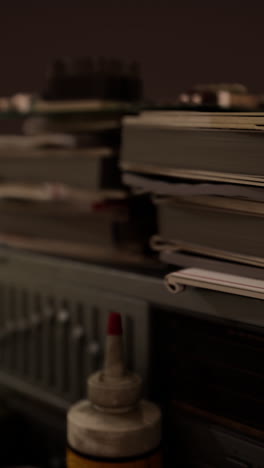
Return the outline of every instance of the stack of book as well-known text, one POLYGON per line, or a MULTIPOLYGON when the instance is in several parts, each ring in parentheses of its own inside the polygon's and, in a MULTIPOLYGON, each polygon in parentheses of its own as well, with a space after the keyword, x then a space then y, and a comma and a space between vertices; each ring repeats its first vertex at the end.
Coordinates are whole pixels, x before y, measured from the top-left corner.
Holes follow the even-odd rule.
POLYGON ((264 278, 264 189, 264 163, 263 159, 264 141, 264 113, 186 112, 169 111, 159 112, 149 111, 140 115, 125 118, 122 155, 123 180, 136 190, 151 193, 157 207, 158 219, 158 235, 153 237, 151 241, 153 248, 161 252, 162 260, 172 265, 202 268, 258 278, 264 278))
POLYGON ((87 60, 78 60, 75 67, 56 62, 50 75, 45 90, 41 96, 16 95, 7 102, 2 116, 7 117, 19 112, 23 114, 23 135, 0 135, 0 242, 42 251, 106 262, 137 263, 141 257, 144 249, 140 230, 134 221, 135 209, 127 191, 122 185, 118 164, 121 126, 121 119, 124 114, 132 114, 136 112, 141 97, 141 82, 133 66, 125 66, 115 61, 101 61, 97 64, 87 60))

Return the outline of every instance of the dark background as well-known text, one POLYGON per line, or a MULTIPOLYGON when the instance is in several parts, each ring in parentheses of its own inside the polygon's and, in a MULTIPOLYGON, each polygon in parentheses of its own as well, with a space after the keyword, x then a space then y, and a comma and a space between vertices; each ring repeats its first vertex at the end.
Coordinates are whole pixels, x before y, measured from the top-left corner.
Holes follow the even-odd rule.
POLYGON ((46 69, 51 59, 63 56, 79 57, 83 55, 112 57, 126 59, 136 59, 140 62, 145 85, 146 96, 152 98, 175 98, 179 92, 195 83, 204 82, 235 81, 244 83, 253 91, 264 91, 263 74, 263 47, 264 1, 258 1, 184 1, 115 1, 111 0, 85 1, 47 1, 0 0, 0 95, 10 94, 19 91, 28 91, 41 89, 44 82, 46 69))

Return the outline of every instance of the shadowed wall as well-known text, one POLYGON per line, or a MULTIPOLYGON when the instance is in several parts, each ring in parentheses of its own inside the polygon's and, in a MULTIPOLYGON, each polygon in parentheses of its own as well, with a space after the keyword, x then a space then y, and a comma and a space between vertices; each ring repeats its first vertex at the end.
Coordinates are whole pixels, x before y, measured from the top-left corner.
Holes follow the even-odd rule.
POLYGON ((40 89, 43 84, 45 71, 51 59, 62 56, 79 56, 86 55, 136 59, 140 61, 147 96, 153 98, 174 98, 179 91, 198 82, 227 81, 239 81, 245 83, 253 91, 263 91, 263 32, 264 2, 224 1, 220 3, 212 1, 168 1, 124 0, 70 1, 48 0, 44 1, 2 0, 0 8, 0 95, 12 93, 18 90, 27 91, 40 89))

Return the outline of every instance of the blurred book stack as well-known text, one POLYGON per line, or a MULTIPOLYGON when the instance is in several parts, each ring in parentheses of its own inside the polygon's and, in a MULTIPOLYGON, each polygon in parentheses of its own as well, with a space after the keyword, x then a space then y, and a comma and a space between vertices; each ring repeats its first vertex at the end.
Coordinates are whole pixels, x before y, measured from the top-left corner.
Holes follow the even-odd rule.
POLYGON ((20 94, 0 100, 1 118, 21 117, 21 135, 0 135, 0 241, 15 246, 102 262, 133 263, 141 262, 144 249, 139 224, 134 223, 134 217, 139 211, 122 185, 118 166, 121 126, 121 118, 127 114, 135 114, 142 99, 142 84, 136 64, 126 65, 116 60, 93 60, 87 58, 75 60, 58 60, 51 66, 43 93, 39 95, 28 95, 20 94))
POLYGON ((151 240, 152 247, 161 254, 161 258, 165 263, 177 266, 195 267, 258 278, 264 278, 264 244, 263 240, 264 224, 264 184, 263 141, 264 115, 261 111, 235 112, 230 108, 228 113, 219 110, 200 112, 191 110, 181 111, 151 111, 125 118, 122 155, 123 181, 134 189, 138 193, 150 193, 157 208, 158 222, 158 232, 151 240))

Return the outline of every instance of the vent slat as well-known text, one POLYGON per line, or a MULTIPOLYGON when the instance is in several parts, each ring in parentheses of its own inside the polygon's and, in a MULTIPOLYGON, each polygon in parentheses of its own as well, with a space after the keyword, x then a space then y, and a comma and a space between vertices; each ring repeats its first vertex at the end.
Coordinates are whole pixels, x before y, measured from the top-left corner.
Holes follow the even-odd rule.
POLYGON ((38 321, 38 317, 36 311, 36 300, 35 295, 31 295, 29 299, 28 307, 29 313, 29 334, 30 338, 29 343, 29 377, 33 382, 37 380, 37 362, 38 340, 38 335, 37 331, 38 321))
POLYGON ((42 366, 42 380, 44 387, 48 388, 52 388, 55 383, 55 343, 55 308, 54 301, 52 298, 48 298, 43 305, 43 320, 41 338, 41 346, 42 350, 41 354, 42 366))
POLYGON ((35 376, 37 381, 40 382, 42 381, 43 368, 42 365, 42 345, 41 340, 42 336, 43 318, 43 308, 42 299, 39 293, 35 297, 34 305, 35 325, 36 342, 35 361, 35 376))
POLYGON ((17 312, 16 310, 17 316, 17 344, 16 353, 17 351, 16 359, 16 363, 17 373, 22 376, 23 374, 23 327, 24 327, 22 314, 22 310, 23 292, 19 290, 17 292, 17 312))
POLYGON ((26 378, 30 378, 30 362, 31 342, 30 344, 31 336, 31 330, 30 309, 29 305, 30 301, 30 292, 26 292, 24 295, 23 304, 23 314, 25 323, 24 344, 24 370, 26 378))
POLYGON ((101 335, 100 330, 100 321, 101 311, 97 306, 93 306, 91 311, 90 320, 90 339, 87 344, 88 348, 88 354, 89 364, 88 371, 87 375, 95 371, 99 368, 102 351, 101 349, 100 342, 101 335))
POLYGON ((26 376, 28 371, 28 324, 27 320, 28 310, 28 292, 24 288, 21 292, 20 303, 20 307, 19 324, 20 322, 19 330, 20 338, 19 336, 18 357, 18 365, 19 371, 22 376, 26 376))
POLYGON ((56 388, 58 392, 63 394, 67 393, 68 387, 68 379, 67 379, 69 360, 69 333, 70 313, 69 306, 67 302, 63 301, 63 303, 58 305, 58 308, 56 312, 56 377, 56 388))
POLYGON ((71 331, 70 338, 70 370, 69 378, 70 384, 70 395, 71 401, 75 401, 79 399, 81 395, 82 391, 81 379, 83 372, 84 349, 84 345, 85 333, 83 325, 83 308, 79 303, 73 312, 71 331))
POLYGON ((11 353, 12 345, 12 326, 10 314, 11 309, 10 304, 9 290, 9 286, 7 286, 4 293, 4 308, 3 306, 4 312, 5 334, 5 346, 4 365, 6 369, 10 372, 12 368, 11 366, 12 362, 12 357, 11 353))

